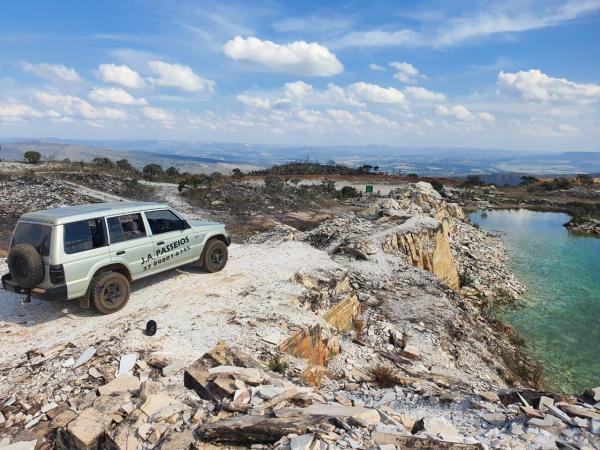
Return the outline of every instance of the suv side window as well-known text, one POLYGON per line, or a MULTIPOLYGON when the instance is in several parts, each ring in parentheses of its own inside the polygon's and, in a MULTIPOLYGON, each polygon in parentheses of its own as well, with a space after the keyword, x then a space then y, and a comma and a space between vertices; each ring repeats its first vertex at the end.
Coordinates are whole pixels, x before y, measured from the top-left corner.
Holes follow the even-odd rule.
POLYGON ((143 237, 146 237, 146 232, 142 217, 140 213, 134 213, 115 217, 107 218, 108 227, 111 244, 143 237))
POLYGON ((155 211, 149 211, 145 212, 146 217, 153 235, 156 235, 172 231, 182 230, 186 228, 186 222, 180 218, 170 210, 159 210, 155 211))
POLYGON ((64 225, 64 250, 68 255, 106 246, 107 242, 104 221, 102 218, 93 218, 95 219, 86 220, 70 223, 64 225))

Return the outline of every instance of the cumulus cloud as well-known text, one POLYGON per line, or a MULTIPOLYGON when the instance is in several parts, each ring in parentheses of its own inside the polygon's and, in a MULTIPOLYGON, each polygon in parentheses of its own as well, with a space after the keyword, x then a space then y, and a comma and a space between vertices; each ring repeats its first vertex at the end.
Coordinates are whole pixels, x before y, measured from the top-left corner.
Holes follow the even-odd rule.
POLYGON ((344 105, 353 106, 364 106, 364 103, 359 101, 345 89, 332 83, 329 83, 327 88, 326 95, 329 99, 335 103, 344 105))
POLYGON ((393 129, 397 127, 397 123, 394 121, 380 115, 366 111, 359 111, 359 116, 364 118, 373 124, 379 126, 383 126, 390 129, 393 129))
POLYGON ((123 119, 127 117, 124 111, 114 108, 106 107, 100 108, 96 108, 86 101, 78 97, 69 95, 55 94, 44 92, 36 92, 34 95, 38 102, 66 116, 82 117, 86 119, 107 119, 112 120, 123 119))
POLYGON ((259 109, 270 109, 271 105, 269 99, 258 97, 250 96, 243 94, 241 94, 236 97, 238 101, 249 107, 259 109))
POLYGON ((357 126, 361 124, 361 120, 357 116, 351 112, 346 110, 334 109, 327 109, 327 113, 339 124, 346 125, 357 126))
POLYGON ((61 64, 49 64, 45 63, 37 64, 33 64, 25 61, 22 65, 23 70, 27 72, 32 73, 39 77, 51 80, 58 81, 76 82, 81 81, 81 78, 75 69, 67 67, 61 64))
POLYGON ((388 64, 397 70, 397 73, 394 74, 394 78, 404 83, 412 83, 416 82, 416 78, 419 74, 419 70, 410 63, 402 62, 392 62, 388 64))
POLYGON ((369 69, 375 71, 384 71, 386 70, 385 67, 382 66, 374 63, 370 64, 369 65, 369 69))
POLYGON ((523 99, 527 100, 545 102, 555 101, 560 102, 574 102, 589 103, 600 100, 600 85, 596 84, 581 84, 570 81, 563 78, 557 78, 551 77, 536 69, 525 71, 519 71, 515 73, 506 73, 502 71, 498 74, 498 81, 500 85, 520 95, 523 99))
POLYGON ((371 84, 363 82, 352 83, 348 88, 349 92, 360 102, 370 103, 393 104, 405 104, 405 96, 401 91, 392 87, 386 88, 375 84, 371 84))
POLYGON ((431 91, 422 87, 409 86, 404 89, 404 93, 413 99, 418 100, 436 102, 442 102, 446 100, 446 96, 441 93, 431 91))
POLYGON ((105 64, 100 64, 98 68, 98 78, 107 83, 118 84, 125 87, 135 89, 144 87, 145 84, 141 76, 135 71, 125 65, 105 64))
POLYGON ((148 64, 151 69, 158 77, 151 81, 156 85, 166 87, 173 87, 184 91, 195 92, 204 90, 213 91, 216 85, 214 81, 203 78, 194 73, 191 67, 184 65, 167 63, 162 61, 150 61, 148 64))
POLYGON ((20 120, 24 118, 38 118, 43 116, 44 114, 37 110, 25 104, 21 103, 0 103, 0 120, 5 121, 16 121, 20 120))
POLYGON ((174 122, 174 117, 173 113, 161 108, 148 106, 143 109, 143 113, 145 117, 151 120, 157 121, 168 122, 174 122))
POLYGON ((146 105, 147 101, 143 98, 136 98, 121 88, 103 88, 95 87, 87 96, 92 100, 101 103, 111 103, 125 105, 146 105))
POLYGON ((255 37, 244 38, 237 35, 223 46, 224 53, 230 58, 237 61, 248 61, 258 63, 274 71, 312 76, 331 76, 343 72, 344 68, 342 64, 329 49, 315 42, 296 41, 286 44, 279 44, 266 40, 261 40, 255 37))
POLYGON ((313 87, 309 84, 302 81, 293 82, 285 83, 284 88, 284 95, 289 98, 295 99, 299 99, 305 97, 313 91, 313 87))
POLYGON ((314 124, 318 123, 322 121, 322 114, 320 111, 316 110, 303 109, 296 113, 296 117, 302 122, 306 124, 314 124))
POLYGON ((474 117, 468 109, 462 105, 455 105, 449 106, 441 105, 437 105, 435 110, 438 115, 445 117, 450 117, 458 120, 465 121, 472 119, 474 117))

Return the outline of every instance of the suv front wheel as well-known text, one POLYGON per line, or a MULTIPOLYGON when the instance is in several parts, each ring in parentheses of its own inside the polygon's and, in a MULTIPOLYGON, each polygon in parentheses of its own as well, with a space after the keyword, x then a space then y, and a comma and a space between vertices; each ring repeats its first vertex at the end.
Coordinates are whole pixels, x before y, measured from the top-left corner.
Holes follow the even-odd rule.
POLYGON ((222 241, 218 239, 210 239, 207 243, 201 258, 201 262, 202 266, 207 272, 212 273, 218 272, 224 268, 228 259, 228 249, 226 244, 222 241))
POLYGON ((95 308, 102 314, 108 314, 121 310, 126 304, 130 295, 130 284, 128 279, 123 275, 117 272, 105 272, 96 276, 92 282, 91 291, 91 300, 95 308))

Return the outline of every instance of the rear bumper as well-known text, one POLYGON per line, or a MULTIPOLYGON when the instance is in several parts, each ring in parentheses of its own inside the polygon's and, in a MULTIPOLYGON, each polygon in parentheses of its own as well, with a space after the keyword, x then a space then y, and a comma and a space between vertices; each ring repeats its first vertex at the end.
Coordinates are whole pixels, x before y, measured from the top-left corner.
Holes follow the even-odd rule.
MULTIPOLYGON (((60 284, 47 289, 39 288, 31 288, 31 296, 37 298, 50 301, 63 300, 67 300, 67 288, 66 284, 60 284)), ((18 285, 13 279, 10 273, 9 273, 2 276, 1 280, 3 288, 8 291, 19 293, 25 293, 25 289, 18 285)))

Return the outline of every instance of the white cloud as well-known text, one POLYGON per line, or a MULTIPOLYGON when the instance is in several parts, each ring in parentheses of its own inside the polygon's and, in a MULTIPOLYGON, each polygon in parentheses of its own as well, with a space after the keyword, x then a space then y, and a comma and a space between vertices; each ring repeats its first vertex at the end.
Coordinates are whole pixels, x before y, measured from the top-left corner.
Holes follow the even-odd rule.
POLYGON ((48 107, 61 114, 68 116, 82 117, 86 119, 107 119, 112 120, 123 119, 127 117, 125 112, 115 108, 104 107, 102 108, 96 108, 86 101, 78 97, 69 95, 55 94, 44 92, 36 92, 34 95, 38 102, 48 107))
POLYGON ((477 114, 479 118, 488 123, 490 123, 490 124, 495 122, 495 117, 491 114, 487 112, 482 112, 477 114))
POLYGON ((162 122, 165 124, 173 124, 175 120, 174 114, 164 109, 156 107, 148 106, 143 109, 143 113, 145 117, 151 120, 156 121, 162 122))
POLYGON ((138 73, 125 65, 105 64, 100 64, 98 68, 98 75, 99 79, 107 83, 112 83, 122 85, 122 86, 135 89, 144 87, 145 83, 138 73))
POLYGON ((151 61, 148 63, 151 70, 159 77, 152 80, 155 85, 178 88, 184 91, 195 92, 204 90, 213 91, 216 85, 214 81, 203 78, 194 73, 191 67, 184 65, 167 63, 162 61, 151 61))
POLYGON ((82 80, 77 72, 72 68, 67 67, 61 64, 49 64, 45 63, 37 64, 32 64, 28 62, 24 62, 22 66, 25 71, 32 73, 39 77, 57 81, 77 82, 82 80))
POLYGON ((359 101, 367 103, 398 104, 405 104, 405 96, 401 91, 392 87, 386 88, 375 84, 371 84, 363 82, 352 83, 348 88, 349 92, 359 101))
POLYGON ((393 31, 373 30, 349 33, 334 43, 336 47, 374 47, 397 46, 415 46, 423 44, 423 37, 418 33, 409 29, 402 29, 404 30, 393 31))
POLYGON ((339 124, 345 125, 356 126, 360 125, 362 123, 360 119, 355 115, 351 112, 346 110, 332 109, 327 109, 327 113, 339 124))
POLYGON ((382 126, 392 129, 397 128, 397 123, 387 118, 377 114, 372 113, 368 111, 359 111, 359 115, 375 125, 382 126))
POLYGON ((374 63, 370 64, 369 65, 369 69, 375 71, 384 71, 386 70, 385 67, 382 66, 374 63))
POLYGON ((474 116, 468 109, 462 105, 444 106, 446 105, 437 105, 435 110, 438 115, 445 117, 450 117, 462 121, 471 120, 474 116))
POLYGON ((251 108, 262 109, 270 109, 271 105, 270 100, 265 98, 256 97, 250 96, 243 94, 239 94, 236 98, 245 105, 251 108))
POLYGON ((303 109, 296 113, 298 119, 302 122, 308 124, 315 124, 322 121, 322 113, 317 110, 313 110, 303 109))
POLYGON ((412 64, 404 62, 392 62, 388 64, 399 72, 393 75, 398 80, 404 83, 412 83, 416 82, 416 77, 419 76, 419 71, 412 64))
POLYGON ((120 88, 101 88, 97 87, 91 90, 88 96, 91 100, 101 103, 111 103, 125 105, 146 105, 147 101, 142 98, 135 98, 127 92, 120 88))
POLYGON ((405 94, 412 98, 416 100, 430 101, 435 102, 442 102, 446 100, 446 96, 441 93, 431 91, 422 87, 409 86, 404 89, 405 94))
POLYGON ((341 73, 344 69, 343 65, 329 49, 315 42, 309 43, 302 41, 297 41, 282 45, 267 40, 263 40, 253 37, 243 38, 237 35, 223 46, 224 53, 230 58, 237 61, 249 61, 258 63, 275 71, 289 73, 312 76, 331 76, 341 73))
POLYGON ((334 103, 351 106, 364 106, 364 104, 356 99, 345 89, 332 83, 329 83, 326 93, 327 97, 331 99, 334 103))
POLYGON ((20 120, 24 118, 38 118, 44 115, 39 111, 25 104, 21 103, 0 103, 0 120, 5 121, 15 121, 20 120))
POLYGON ((305 97, 313 91, 313 87, 309 84, 302 81, 293 82, 285 83, 284 88, 284 95, 289 98, 298 99, 305 97))
POLYGON ((588 103, 600 100, 600 85, 596 84, 580 84, 561 78, 553 78, 536 69, 526 71, 519 71, 515 73, 506 73, 502 71, 498 74, 498 81, 500 85, 510 90, 519 94, 523 99, 528 100, 545 102, 549 101, 568 102, 575 102, 588 103))
POLYGON ((466 40, 501 33, 519 32, 555 26, 598 11, 600 7, 600 0, 574 0, 549 2, 549 1, 536 1, 520 2, 510 1, 491 3, 485 9, 470 16, 461 17, 451 20, 449 25, 442 27, 434 42, 435 45, 442 46, 454 45, 466 40))

